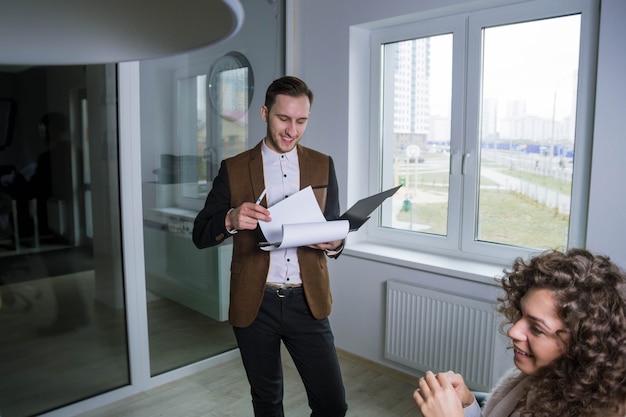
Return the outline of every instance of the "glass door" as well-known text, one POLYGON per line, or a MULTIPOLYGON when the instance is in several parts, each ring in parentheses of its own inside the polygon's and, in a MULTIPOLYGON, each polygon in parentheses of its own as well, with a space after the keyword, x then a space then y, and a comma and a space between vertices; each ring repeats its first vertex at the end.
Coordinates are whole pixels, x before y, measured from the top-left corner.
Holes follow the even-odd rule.
POLYGON ((17 89, 13 99, 18 105, 11 145, 0 154, 0 169, 2 173, 0 228, 0 413, 3 417, 22 417, 42 414, 130 384, 126 313, 122 270, 118 164, 116 65, 95 65, 91 66, 62 66, 21 69, 4 75, 0 80, 8 80, 12 85, 31 85, 28 94, 17 89), (80 133, 88 120, 92 135, 99 139, 97 147, 86 147, 80 133), (88 177, 93 205, 85 204, 85 196, 77 185, 83 183, 88 177), (85 218, 94 219, 87 233, 85 218))
POLYGON ((260 117, 265 88, 276 78, 283 75, 282 48, 284 2, 249 2, 244 6, 246 14, 256 18, 247 20, 237 35, 222 43, 183 55, 144 61, 140 65, 142 191, 147 313, 150 356, 150 374, 154 376, 207 359, 237 348, 228 317, 231 247, 230 241, 216 247, 198 250, 191 240, 194 219, 202 207, 223 159, 238 154, 258 142, 265 134, 265 126, 260 117), (257 36, 260 30, 277 42, 270 42, 257 36))

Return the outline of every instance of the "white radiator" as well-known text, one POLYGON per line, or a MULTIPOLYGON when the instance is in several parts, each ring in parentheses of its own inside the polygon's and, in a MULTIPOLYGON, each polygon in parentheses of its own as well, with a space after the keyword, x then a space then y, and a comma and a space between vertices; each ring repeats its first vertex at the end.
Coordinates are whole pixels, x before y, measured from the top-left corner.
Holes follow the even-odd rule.
POLYGON ((494 305, 485 302, 423 288, 391 280, 387 282, 385 358, 424 372, 428 370, 439 372, 451 370, 462 374, 468 386, 473 389, 487 391, 493 384, 493 354, 496 338, 498 332, 494 305))

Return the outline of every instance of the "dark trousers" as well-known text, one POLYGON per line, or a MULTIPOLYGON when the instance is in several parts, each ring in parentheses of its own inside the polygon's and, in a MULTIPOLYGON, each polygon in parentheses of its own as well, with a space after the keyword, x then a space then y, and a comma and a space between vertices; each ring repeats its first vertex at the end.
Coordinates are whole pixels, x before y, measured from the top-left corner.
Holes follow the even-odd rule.
POLYGON ((283 417, 283 376, 281 358, 281 339, 289 352, 302 379, 307 393, 309 405, 312 410, 311 417, 344 417, 347 409, 345 393, 332 333, 328 319, 318 320, 311 315, 306 302, 302 288, 294 288, 283 290, 266 287, 263 301, 258 315, 253 324, 245 328, 233 328, 235 333, 250 386, 255 417, 283 417))

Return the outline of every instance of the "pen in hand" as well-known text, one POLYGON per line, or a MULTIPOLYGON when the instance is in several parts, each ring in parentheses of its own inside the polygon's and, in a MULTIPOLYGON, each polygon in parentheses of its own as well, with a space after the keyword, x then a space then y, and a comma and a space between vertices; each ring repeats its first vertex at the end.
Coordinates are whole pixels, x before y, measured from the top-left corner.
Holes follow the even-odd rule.
POLYGON ((260 204, 266 194, 267 188, 263 190, 261 194, 256 201, 257 206, 259 204, 260 204))

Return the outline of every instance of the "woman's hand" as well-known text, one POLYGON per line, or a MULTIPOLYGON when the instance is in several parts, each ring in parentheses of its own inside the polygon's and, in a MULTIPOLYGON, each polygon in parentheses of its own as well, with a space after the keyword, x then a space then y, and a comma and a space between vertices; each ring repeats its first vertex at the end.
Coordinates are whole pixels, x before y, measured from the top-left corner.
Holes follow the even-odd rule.
POLYGON ((427 371, 424 377, 419 380, 419 388, 414 392, 413 397, 423 416, 426 417, 464 417, 463 408, 467 390, 461 376, 452 372, 435 374, 430 371, 427 371))
POLYGON ((448 370, 445 374, 450 381, 458 397, 462 404, 463 408, 465 408, 469 406, 473 403, 475 399, 473 394, 465 384, 462 375, 448 370))

